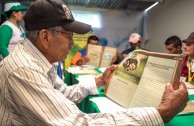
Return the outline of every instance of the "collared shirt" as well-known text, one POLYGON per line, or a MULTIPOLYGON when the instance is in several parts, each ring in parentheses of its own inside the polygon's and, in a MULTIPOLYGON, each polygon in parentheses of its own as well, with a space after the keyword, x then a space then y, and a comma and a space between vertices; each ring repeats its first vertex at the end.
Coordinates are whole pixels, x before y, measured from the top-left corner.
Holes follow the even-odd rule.
POLYGON ((86 125, 92 126, 113 125, 145 125, 152 126, 163 125, 162 119, 156 109, 151 107, 149 108, 131 108, 127 110, 113 113, 85 114, 79 110, 76 106, 74 102, 78 102, 88 95, 97 94, 97 90, 94 78, 89 78, 83 82, 79 82, 81 83, 70 87, 65 85, 56 74, 53 67, 34 45, 25 38, 25 41, 18 44, 11 54, 3 60, 0 64, 0 78, 1 82, 0 87, 0 125, 3 126, 17 125, 19 126, 23 125, 34 126, 47 126, 51 125, 62 126, 66 125, 69 126, 77 125, 81 126, 86 125))

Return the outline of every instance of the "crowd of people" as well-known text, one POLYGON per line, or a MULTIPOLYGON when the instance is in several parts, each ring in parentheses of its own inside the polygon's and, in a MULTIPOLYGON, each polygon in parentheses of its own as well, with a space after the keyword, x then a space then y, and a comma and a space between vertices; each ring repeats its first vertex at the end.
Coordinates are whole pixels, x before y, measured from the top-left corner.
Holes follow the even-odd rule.
MULTIPOLYGON (((104 85, 109 80, 110 76, 116 69, 118 65, 113 65, 107 68, 103 74, 97 77, 90 77, 76 85, 71 86, 67 86, 64 82, 56 73, 52 64, 66 59, 69 52, 74 44, 73 39, 73 33, 84 34, 91 30, 91 26, 87 24, 76 21, 73 16, 68 6, 61 0, 37 0, 30 5, 28 9, 24 6, 17 2, 6 4, 4 15, 5 14, 7 18, 0 28, 0 52, 2 56, 2 60, 0 63, 0 78, 1 82, 0 87, 0 125, 5 126, 14 125, 18 126, 23 125, 69 125, 93 125, 138 125, 161 126, 170 121, 173 117, 184 109, 188 101, 188 92, 184 83, 180 82, 179 84, 179 88, 175 90, 171 84, 167 84, 160 104, 157 108, 151 107, 131 108, 113 113, 100 113, 88 114, 81 112, 75 104, 80 102, 89 95, 99 94, 97 88, 104 85), (27 11, 24 18, 26 32, 19 26, 18 21, 20 21, 23 16, 22 11, 27 11), (9 48, 14 44, 14 48, 9 51, 9 48), (17 36, 14 36, 16 31, 17 36), (4 32, 4 30, 8 31, 10 32, 4 32)), ((187 78, 189 83, 193 84, 194 82, 193 76, 194 68, 190 63, 194 61, 194 33, 192 33, 187 39, 183 40, 185 51, 184 53, 187 57, 184 64, 186 69, 184 74, 187 78)), ((131 48, 124 51, 120 54, 127 54, 137 49, 142 49, 141 44, 142 40, 140 34, 134 33, 129 37, 129 41, 131 48)), ((175 52, 170 48, 176 48, 176 53, 182 53, 180 40, 177 36, 170 38, 165 43, 170 54, 175 52)), ((86 56, 84 49, 77 53, 71 64, 82 65, 89 60, 86 56)), ((99 41, 95 35, 88 38, 88 43, 97 45, 99 41)))

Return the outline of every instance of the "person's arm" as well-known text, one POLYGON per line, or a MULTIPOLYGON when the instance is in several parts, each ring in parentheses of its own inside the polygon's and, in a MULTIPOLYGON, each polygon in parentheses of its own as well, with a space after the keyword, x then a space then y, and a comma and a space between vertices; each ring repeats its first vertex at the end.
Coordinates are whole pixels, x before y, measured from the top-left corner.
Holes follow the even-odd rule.
POLYGON ((7 25, 3 25, 0 29, 0 55, 1 53, 3 57, 5 57, 9 55, 8 47, 10 40, 11 39, 13 30, 8 26, 7 25))
POLYGON ((54 67, 53 70, 48 73, 48 74, 51 79, 55 89, 59 90, 66 98, 74 102, 74 103, 78 103, 82 101, 83 99, 89 95, 94 95, 98 94, 98 92, 95 79, 97 78, 90 76, 92 77, 86 77, 88 78, 79 81, 79 84, 74 85, 70 86, 66 86, 68 85, 64 83, 63 80, 61 80, 54 70, 54 67))
POLYGON ((99 87, 105 84, 108 80, 110 76, 117 67, 118 66, 114 65, 107 68, 103 75, 96 77, 92 77, 82 78, 83 79, 78 82, 80 83, 75 85, 69 86, 68 86, 58 77, 54 71, 53 72, 49 72, 49 74, 53 81, 55 89, 59 90, 60 92, 64 94, 64 96, 75 103, 79 103, 80 102, 86 97, 89 95, 94 95, 98 94, 97 86, 98 87, 99 87))
POLYGON ((102 86, 107 83, 107 82, 109 79, 111 75, 118 67, 118 65, 112 65, 108 67, 100 77, 99 75, 96 79, 96 86, 98 87, 102 86))
POLYGON ((29 125, 65 125, 91 125, 95 126, 104 125, 144 125, 155 126, 164 125, 156 109, 152 108, 132 108, 124 111, 113 113, 86 114, 80 111, 74 103, 69 100, 58 90, 54 89, 50 79, 48 81, 48 76, 42 71, 36 69, 30 68, 22 68, 16 70, 9 76, 8 81, 8 85, 9 93, 12 94, 10 98, 15 99, 11 104, 13 108, 18 108, 13 111, 17 114, 21 115, 21 119, 26 119, 29 125))
POLYGON ((82 65, 79 63, 82 57, 81 53, 79 52, 77 52, 71 60, 71 64, 74 65, 82 65))

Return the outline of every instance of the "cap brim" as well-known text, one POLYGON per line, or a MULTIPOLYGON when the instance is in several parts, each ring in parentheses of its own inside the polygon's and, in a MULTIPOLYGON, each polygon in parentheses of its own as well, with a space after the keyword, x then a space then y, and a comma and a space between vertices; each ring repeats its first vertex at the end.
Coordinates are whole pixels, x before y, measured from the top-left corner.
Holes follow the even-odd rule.
POLYGON ((91 25, 86 24, 78 21, 74 21, 72 22, 67 24, 63 26, 63 27, 69 31, 79 34, 83 34, 88 33, 91 29, 91 25))
POLYGON ((129 43, 133 43, 134 44, 139 43, 137 42, 128 41, 129 43))
POLYGON ((20 5, 16 7, 17 12, 18 11, 21 10, 22 11, 26 11, 27 9, 27 7, 23 5, 20 5))
POLYGON ((184 43, 189 42, 194 42, 188 39, 185 39, 181 41, 184 43))
POLYGON ((188 42, 187 41, 187 39, 181 41, 184 43, 188 42))

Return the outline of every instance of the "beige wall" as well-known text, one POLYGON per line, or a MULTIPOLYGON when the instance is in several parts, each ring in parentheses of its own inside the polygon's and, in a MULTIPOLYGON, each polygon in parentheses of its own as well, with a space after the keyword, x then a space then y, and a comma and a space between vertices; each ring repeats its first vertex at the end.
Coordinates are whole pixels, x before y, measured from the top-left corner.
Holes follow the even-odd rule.
POLYGON ((149 39, 145 46, 148 50, 152 51, 161 52, 166 52, 164 43, 165 41, 169 36, 176 35, 183 39, 187 38, 189 34, 193 31, 194 31, 194 0, 165 0, 165 4, 160 4, 156 6, 148 12, 148 18, 147 23, 148 33, 149 39))

